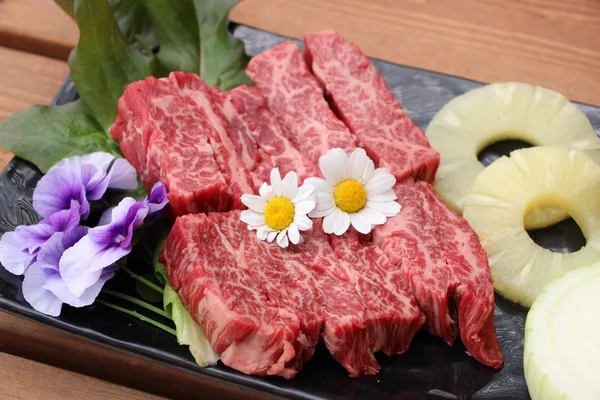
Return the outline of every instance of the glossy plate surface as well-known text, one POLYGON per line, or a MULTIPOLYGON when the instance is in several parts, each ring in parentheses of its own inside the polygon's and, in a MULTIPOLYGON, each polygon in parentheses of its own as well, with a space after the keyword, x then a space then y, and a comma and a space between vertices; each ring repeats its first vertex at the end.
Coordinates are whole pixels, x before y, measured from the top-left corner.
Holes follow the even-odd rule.
MULTIPOLYGON (((461 342, 450 349, 439 339, 422 332, 415 337, 409 352, 401 357, 389 358, 383 355, 378 357, 382 367, 378 376, 349 379, 344 369, 334 362, 322 346, 295 379, 290 381, 275 377, 261 378, 243 375, 220 364, 215 367, 202 369, 195 365, 186 347, 178 346, 173 336, 145 323, 98 304, 82 309, 75 309, 65 306, 59 319, 36 313, 24 301, 20 293, 20 279, 0 270, 0 308, 5 310, 110 346, 117 349, 129 351, 221 380, 283 397, 307 399, 526 399, 528 395, 523 373, 523 331, 526 311, 497 296, 495 319, 498 336, 505 358, 504 368, 498 371, 482 366, 467 355, 461 342)), ((435 113, 452 98, 480 85, 479 83, 375 60, 374 62, 407 112, 423 130, 435 113)), ((13 229, 16 225, 36 222, 36 216, 32 209, 31 200, 33 189, 41 175, 33 165, 15 158, 0 176, 0 234, 13 229)), ((577 249, 585 242, 580 236, 574 240, 566 240, 581 234, 574 222, 568 220, 551 228, 534 232, 532 236, 540 244, 559 252, 577 249)), ((254 55, 275 45, 285 39, 272 34, 241 26, 235 29, 236 36, 244 40, 248 54, 254 55)), ((489 148, 481 157, 485 164, 515 148, 514 142, 489 148)), ((55 101, 60 104, 76 99, 77 95, 71 81, 67 79, 55 101)), ((580 104, 597 130, 600 125, 600 109, 580 104)), ((112 283, 136 295, 134 285, 122 277, 112 283)), ((134 257, 130 262, 132 268, 139 268, 134 257)))

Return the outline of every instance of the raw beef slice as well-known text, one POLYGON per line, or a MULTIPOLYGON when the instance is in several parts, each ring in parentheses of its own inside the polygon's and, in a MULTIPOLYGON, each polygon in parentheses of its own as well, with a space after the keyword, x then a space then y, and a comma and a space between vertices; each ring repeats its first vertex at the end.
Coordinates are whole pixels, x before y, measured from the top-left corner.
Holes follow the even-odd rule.
POLYGON ((334 109, 355 136, 360 146, 364 148, 378 167, 386 167, 400 180, 409 176, 432 183, 439 164, 439 154, 430 145, 424 133, 405 113, 383 78, 369 59, 355 44, 346 41, 332 30, 311 35, 305 36, 306 59, 314 75, 322 84, 334 109))
POLYGON ((129 84, 119 102, 119 114, 116 122, 110 129, 113 136, 119 141, 124 155, 135 167, 147 188, 151 188, 153 184, 160 180, 164 183, 168 191, 169 206, 176 215, 207 210, 227 210, 230 203, 227 184, 216 162, 213 149, 208 140, 207 130, 214 129, 197 110, 196 104, 180 96, 172 84, 166 78, 160 79, 149 77, 143 80, 129 84))
POLYGON ((379 247, 373 244, 368 236, 362 235, 353 228, 341 236, 329 235, 329 241, 338 257, 346 262, 350 267, 355 285, 366 307, 364 318, 369 331, 369 345, 372 353, 382 351, 389 356, 397 356, 406 352, 414 336, 425 322, 425 317, 418 307, 416 301, 402 275, 399 267, 392 264, 379 247))
POLYGON ((274 167, 278 167, 282 176, 291 171, 295 171, 301 182, 308 177, 319 176, 319 172, 314 163, 299 152, 284 134, 277 120, 267 107, 266 100, 257 89, 244 85, 222 93, 222 112, 228 123, 228 133, 243 161, 253 177, 256 187, 269 180, 270 170, 274 167))
POLYGON ((287 136, 301 153, 305 155, 318 166, 318 159, 331 148, 341 148, 349 153, 356 147, 356 142, 344 124, 334 114, 325 100, 323 92, 319 84, 309 71, 301 51, 297 45, 291 42, 284 42, 252 58, 247 68, 248 74, 267 101, 268 106, 283 128, 287 136))
POLYGON ((466 349, 479 362, 498 369, 503 365, 503 357, 496 336, 494 324, 494 291, 486 253, 481 246, 476 234, 464 219, 448 207, 437 195, 430 184, 407 179, 393 187, 403 208, 400 213, 375 229, 373 237, 374 243, 380 246, 391 262, 399 267, 426 317, 426 327, 433 334, 442 338, 450 345, 454 344, 457 323, 466 349))
MULTIPOLYGON (((315 230, 304 233, 304 244, 285 249, 258 239, 239 219, 239 211, 184 216, 177 219, 162 255, 166 263, 170 282, 180 295, 196 320, 206 331, 207 337, 226 365, 246 373, 292 377, 311 357, 321 334, 330 353, 354 376, 378 373, 379 366, 373 355, 373 351, 384 351, 389 354, 403 354, 423 318, 402 287, 391 281, 374 288, 379 278, 373 277, 373 282, 357 279, 357 272, 346 262, 337 258, 317 221, 315 230), (357 288, 374 291, 368 294, 360 292, 357 288), (391 311, 392 306, 399 306, 401 310, 391 311)), ((369 262, 380 262, 381 253, 374 253, 371 244, 367 251, 369 262)), ((339 245, 348 250, 356 245, 339 245)))
POLYGON ((238 262, 237 254, 220 232, 214 222, 205 213, 178 217, 161 254, 166 265, 170 283, 175 288, 194 319, 199 323, 215 351, 220 355, 223 363, 246 374, 267 375, 280 375, 291 379, 300 368, 299 359, 308 344, 301 340, 299 319, 295 314, 282 312, 279 306, 270 302, 263 289, 261 276, 257 272, 238 262))
POLYGON ((219 110, 219 93, 209 89, 197 75, 174 71, 168 78, 157 79, 152 77, 129 84, 119 102, 119 113, 116 121, 110 130, 113 137, 118 140, 125 156, 136 168, 147 189, 160 180, 167 186, 169 205, 176 215, 212 211, 225 211, 229 209, 242 207, 240 198, 243 193, 254 193, 254 185, 250 176, 227 134, 227 124, 219 110))

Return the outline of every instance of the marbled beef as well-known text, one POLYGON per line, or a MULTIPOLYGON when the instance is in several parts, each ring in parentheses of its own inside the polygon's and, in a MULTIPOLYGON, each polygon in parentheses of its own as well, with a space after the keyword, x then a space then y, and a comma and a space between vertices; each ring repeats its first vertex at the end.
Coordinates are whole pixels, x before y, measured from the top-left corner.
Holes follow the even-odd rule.
POLYGON ((305 36, 306 59, 314 75, 322 84, 333 108, 355 136, 358 142, 379 167, 386 167, 400 180, 408 176, 412 176, 417 179, 433 182, 440 160, 438 152, 431 147, 423 131, 408 117, 380 74, 367 56, 363 54, 357 45, 346 41, 332 30, 305 36))

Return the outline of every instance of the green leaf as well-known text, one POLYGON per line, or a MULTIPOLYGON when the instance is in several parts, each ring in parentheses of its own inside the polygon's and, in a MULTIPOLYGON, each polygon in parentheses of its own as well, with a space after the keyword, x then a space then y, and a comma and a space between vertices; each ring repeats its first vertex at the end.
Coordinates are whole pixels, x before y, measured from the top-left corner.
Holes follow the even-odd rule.
POLYGON ((183 305, 176 291, 169 285, 167 285, 164 292, 163 303, 165 311, 170 315, 176 326, 176 334, 179 345, 189 345, 190 350, 197 364, 203 367, 216 364, 219 358, 212 348, 202 329, 193 319, 186 308, 183 305))
POLYGON ((121 32, 128 43, 140 42, 147 51, 159 45, 155 27, 142 1, 138 0, 108 0, 118 24, 121 32))
POLYGON ((170 70, 198 73, 199 69, 199 46, 198 25, 195 16, 193 0, 155 0, 143 2, 155 25, 160 47, 157 57, 162 64, 170 70))
POLYGON ((60 106, 51 107, 43 106, 34 106, 20 113, 11 116, 0 122, 0 147, 5 148, 16 155, 33 163, 44 173, 54 164, 63 158, 75 155, 81 155, 99 151, 103 151, 122 156, 115 142, 107 136, 88 108, 78 99, 77 101, 60 106))
MULTIPOLYGON (((136 289, 138 293, 142 298, 148 302, 154 303, 162 301, 163 296, 155 290, 138 280, 136 283, 136 289)), ((142 277, 149 281, 158 285, 158 286, 162 286, 165 284, 160 284, 157 280, 153 272, 149 272, 142 275, 142 277)))
POLYGON ((250 58, 245 54, 243 42, 233 37, 228 28, 228 17, 230 10, 241 0, 194 0, 197 19, 200 27, 200 75, 210 87, 217 85, 223 90, 227 90, 243 84, 252 84, 246 74, 245 70, 250 58))
POLYGON ((153 56, 144 54, 136 48, 129 46, 122 35, 112 10, 107 0, 75 0, 75 15, 80 31, 80 37, 78 47, 70 54, 69 63, 77 90, 84 102, 89 106, 93 113, 104 129, 108 128, 115 120, 117 113, 117 103, 127 84, 158 73, 158 64, 153 56))

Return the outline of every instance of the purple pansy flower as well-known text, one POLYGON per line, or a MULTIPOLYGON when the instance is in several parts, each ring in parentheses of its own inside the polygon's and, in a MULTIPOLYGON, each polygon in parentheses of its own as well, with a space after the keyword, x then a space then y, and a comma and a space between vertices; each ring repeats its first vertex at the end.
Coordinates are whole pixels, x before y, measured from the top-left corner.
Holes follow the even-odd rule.
POLYGON ((146 202, 149 210, 148 215, 152 215, 156 213, 164 208, 168 202, 167 195, 167 191, 165 186, 162 182, 158 182, 154 184, 151 190, 150 195, 146 198, 146 202))
POLYGON ((106 222, 110 212, 110 222, 91 229, 79 242, 65 252, 60 261, 60 273, 70 291, 79 296, 99 280, 104 269, 130 253, 132 246, 134 232, 148 214, 148 207, 144 201, 137 202, 132 198, 127 197, 111 210, 107 210, 101 218, 101 222, 106 222))
POLYGON ((57 232, 66 232, 79 225, 80 220, 79 215, 79 203, 73 200, 69 208, 58 212, 44 219, 39 224, 18 226, 14 232, 8 232, 3 235, 0 241, 0 262, 6 270, 16 275, 22 275, 34 261, 41 247, 57 232))
POLYGON ((72 247, 65 252, 60 261, 60 274, 66 285, 73 294, 79 296, 92 287, 102 278, 105 268, 113 265, 131 252, 133 245, 133 238, 136 230, 148 216, 163 209, 167 203, 166 194, 166 189, 163 184, 159 182, 152 189, 150 195, 140 202, 128 197, 123 199, 117 206, 104 212, 100 219, 98 226, 89 230, 88 234, 72 247))
POLYGON ((79 212, 84 219, 88 217, 90 210, 89 201, 100 199, 108 188, 125 190, 137 188, 137 178, 136 171, 126 159, 118 158, 108 153, 98 152, 83 156, 76 156, 63 159, 52 167, 45 176, 40 179, 33 194, 33 204, 36 211, 45 218, 57 212, 68 208, 72 201, 76 201, 79 205, 79 212))
POLYGON ((81 293, 76 295, 70 291, 61 277, 59 264, 64 252, 82 239, 87 233, 89 228, 78 226, 66 232, 55 232, 44 245, 40 251, 35 262, 26 270, 23 285, 23 295, 26 301, 36 310, 51 316, 56 316, 60 314, 63 302, 75 307, 83 307, 93 303, 106 281, 113 277, 117 267, 113 265, 103 269, 102 274, 96 282, 81 293))

